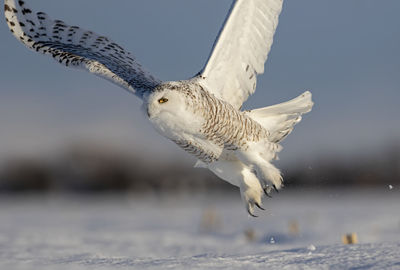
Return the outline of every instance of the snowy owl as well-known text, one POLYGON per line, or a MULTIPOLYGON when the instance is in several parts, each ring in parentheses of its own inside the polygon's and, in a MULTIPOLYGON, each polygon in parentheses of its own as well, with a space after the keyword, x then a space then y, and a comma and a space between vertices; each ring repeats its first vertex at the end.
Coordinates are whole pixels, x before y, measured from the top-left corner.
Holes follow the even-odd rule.
POLYGON ((187 80, 168 82, 161 82, 144 69, 130 53, 108 38, 75 26, 71 26, 59 20, 53 20, 41 11, 36 13, 22 0, 6 0, 4 5, 6 21, 13 35, 30 49, 52 57, 65 66, 83 69, 116 83, 143 100, 143 110, 157 131, 197 158, 196 167, 208 168, 222 179, 240 188, 241 195, 249 214, 255 217, 255 207, 262 209, 262 198, 264 194, 269 196, 272 190, 278 191, 283 185, 281 173, 272 163, 281 149, 280 143, 301 119, 301 115, 310 111, 313 105, 310 92, 306 91, 297 98, 284 103, 248 111, 241 111, 242 103, 256 90, 256 76, 264 72, 264 65, 273 42, 273 38, 284 0, 235 0, 216 41, 206 65, 195 77, 187 80))

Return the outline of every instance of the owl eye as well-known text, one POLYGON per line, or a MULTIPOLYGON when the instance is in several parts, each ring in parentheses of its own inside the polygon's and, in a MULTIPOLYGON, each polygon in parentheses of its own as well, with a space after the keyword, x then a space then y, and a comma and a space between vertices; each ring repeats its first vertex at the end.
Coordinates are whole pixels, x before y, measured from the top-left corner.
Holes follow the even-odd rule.
POLYGON ((165 103, 169 100, 166 98, 162 98, 157 101, 161 104, 164 103, 165 103))

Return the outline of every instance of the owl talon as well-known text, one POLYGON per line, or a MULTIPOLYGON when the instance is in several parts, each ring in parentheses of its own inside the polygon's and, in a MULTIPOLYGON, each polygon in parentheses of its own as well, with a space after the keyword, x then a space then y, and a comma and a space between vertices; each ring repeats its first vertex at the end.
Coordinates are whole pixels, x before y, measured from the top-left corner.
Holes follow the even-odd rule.
POLYGON ((254 214, 249 210, 251 209, 247 209, 248 212, 250 216, 257 218, 258 216, 254 214))
POLYGON ((255 203, 256 206, 260 209, 264 211, 267 209, 264 209, 264 208, 259 205, 261 204, 255 203))
POLYGON ((254 214, 254 209, 255 211, 254 207, 256 204, 252 201, 247 201, 246 205, 246 209, 249 215, 253 217, 258 217, 258 216, 254 214))
POLYGON ((264 193, 267 197, 272 198, 271 194, 271 190, 272 191, 270 186, 267 186, 263 188, 264 193))

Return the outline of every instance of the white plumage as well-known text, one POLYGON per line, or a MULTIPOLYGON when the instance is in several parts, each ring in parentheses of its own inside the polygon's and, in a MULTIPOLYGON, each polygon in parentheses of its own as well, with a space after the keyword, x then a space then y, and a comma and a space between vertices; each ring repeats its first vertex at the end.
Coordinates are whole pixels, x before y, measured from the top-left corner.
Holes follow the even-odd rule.
POLYGON ((186 81, 162 82, 155 78, 140 65, 129 52, 108 38, 75 26, 70 26, 59 20, 52 20, 43 12, 34 13, 22 0, 5 0, 5 14, 7 23, 14 36, 29 48, 41 53, 52 56, 58 62, 66 66, 83 69, 114 82, 143 99, 143 108, 156 129, 186 151, 199 159, 195 166, 208 168, 221 178, 230 183, 239 187, 243 200, 250 215, 254 216, 254 206, 261 208, 263 194, 269 195, 272 189, 279 190, 282 186, 281 172, 271 163, 281 149, 280 143, 301 119, 301 115, 310 111, 312 107, 311 93, 307 91, 293 100, 280 104, 250 111, 240 111, 242 104, 256 89, 256 76, 264 72, 264 64, 270 51, 282 6, 284 0, 238 0, 234 1, 224 25, 214 45, 212 52, 204 69, 195 77, 186 81))
POLYGON ((234 2, 228 15, 224 26, 221 30, 215 44, 208 62, 201 74, 204 79, 201 82, 208 90, 219 98, 229 102, 236 108, 240 108, 249 95, 254 94, 256 87, 256 75, 264 73, 264 65, 273 42, 273 37, 278 24, 279 15, 282 9, 283 0, 240 0, 234 2))

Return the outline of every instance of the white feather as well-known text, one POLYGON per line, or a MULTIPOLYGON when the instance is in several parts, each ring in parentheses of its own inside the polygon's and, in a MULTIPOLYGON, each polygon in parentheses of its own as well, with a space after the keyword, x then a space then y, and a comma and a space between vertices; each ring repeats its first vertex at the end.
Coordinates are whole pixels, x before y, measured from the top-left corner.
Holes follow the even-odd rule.
POLYGON ((223 28, 221 30, 208 61, 199 78, 199 82, 209 91, 219 98, 228 102, 236 108, 240 108, 244 101, 255 91, 256 85, 256 75, 264 73, 264 65, 273 42, 273 37, 278 24, 278 19, 282 9, 283 0, 235 0, 223 28))
POLYGON ((246 112, 250 117, 260 123, 263 127, 269 131, 270 135, 269 140, 272 142, 277 143, 281 142, 285 137, 291 133, 295 125, 301 121, 301 115, 311 111, 313 104, 312 99, 312 95, 308 90, 299 96, 289 101, 271 106, 253 110, 246 112))

